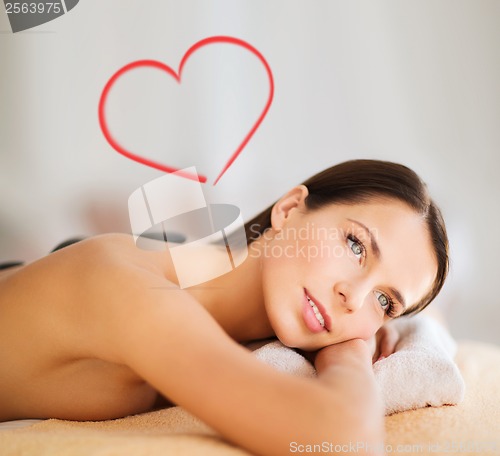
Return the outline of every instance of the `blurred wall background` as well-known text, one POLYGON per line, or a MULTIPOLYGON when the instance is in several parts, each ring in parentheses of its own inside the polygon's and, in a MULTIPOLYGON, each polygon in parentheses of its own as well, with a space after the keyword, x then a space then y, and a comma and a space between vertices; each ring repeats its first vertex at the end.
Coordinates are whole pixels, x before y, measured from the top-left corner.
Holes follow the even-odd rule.
MULTIPOLYGON (((438 301, 448 317, 453 335, 499 343, 500 300, 497 292, 500 251, 498 196, 500 192, 500 2, 493 0, 322 1, 248 0, 179 1, 83 0, 70 12, 50 23, 12 35, 4 9, 0 13, 0 259, 34 260, 65 238, 111 231, 128 231, 127 199, 135 189, 163 173, 134 162, 116 153, 102 137, 96 110, 103 87, 112 74, 128 62, 141 59, 159 59, 176 69, 185 51, 198 40, 214 35, 231 35, 247 41, 261 51, 273 69, 276 88, 273 106, 252 140, 217 186, 205 186, 212 199, 238 204, 247 219, 280 197, 287 189, 327 166, 350 158, 376 158, 402 162, 421 174, 447 218, 452 250, 452 275, 438 301)), ((227 47, 209 49, 190 59, 179 97, 172 99, 175 90, 160 75, 146 72, 129 77, 116 92, 112 126, 135 150, 147 150, 152 156, 180 167, 193 165, 213 179, 264 103, 267 91, 265 74, 255 59, 227 47)))

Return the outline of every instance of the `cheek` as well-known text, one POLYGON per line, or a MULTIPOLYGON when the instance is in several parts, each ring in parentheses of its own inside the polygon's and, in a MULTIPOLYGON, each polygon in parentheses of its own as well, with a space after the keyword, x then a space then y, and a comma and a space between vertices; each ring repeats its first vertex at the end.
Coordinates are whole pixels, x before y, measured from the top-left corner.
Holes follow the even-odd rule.
POLYGON ((284 250, 281 245, 273 244, 269 244, 263 252, 261 259, 261 272, 263 281, 269 285, 280 282, 290 276, 294 260, 286 258, 284 254, 284 250))
POLYGON ((305 267, 313 267, 315 270, 330 271, 330 279, 335 279, 337 274, 331 275, 333 272, 349 270, 349 264, 352 260, 349 256, 345 245, 339 240, 314 240, 298 244, 301 262, 305 267))
POLYGON ((310 245, 300 240, 278 239, 273 239, 264 246, 263 253, 261 261, 263 274, 269 278, 273 278, 279 281, 294 280, 300 278, 309 268, 314 267, 318 255, 313 250, 310 245))
POLYGON ((376 333, 381 327, 384 324, 378 320, 365 318, 360 318, 357 322, 352 321, 348 323, 349 327, 349 335, 353 338, 359 338, 365 340, 370 338, 376 334, 376 333))
POLYGON ((300 274, 295 270, 296 266, 293 259, 289 259, 282 255, 274 248, 274 255, 271 248, 266 254, 262 256, 260 260, 261 264, 261 279, 265 301, 281 301, 289 290, 300 285, 300 274))

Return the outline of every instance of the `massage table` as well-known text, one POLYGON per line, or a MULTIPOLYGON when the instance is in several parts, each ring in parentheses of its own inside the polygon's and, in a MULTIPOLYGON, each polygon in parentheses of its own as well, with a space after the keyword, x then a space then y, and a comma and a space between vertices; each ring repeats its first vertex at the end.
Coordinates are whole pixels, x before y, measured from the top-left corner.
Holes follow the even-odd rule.
MULTIPOLYGON (((52 419, 34 422, 13 422, 0 424, 0 456, 88 456, 193 455, 243 456, 249 453, 226 442, 211 428, 178 406, 115 420, 96 422, 77 422, 52 419)), ((393 414, 385 418, 386 436, 387 454, 421 455, 426 454, 438 455, 469 454, 500 455, 500 347, 491 344, 469 341, 460 341, 455 359, 466 384, 465 399, 455 406, 428 407, 393 414)))

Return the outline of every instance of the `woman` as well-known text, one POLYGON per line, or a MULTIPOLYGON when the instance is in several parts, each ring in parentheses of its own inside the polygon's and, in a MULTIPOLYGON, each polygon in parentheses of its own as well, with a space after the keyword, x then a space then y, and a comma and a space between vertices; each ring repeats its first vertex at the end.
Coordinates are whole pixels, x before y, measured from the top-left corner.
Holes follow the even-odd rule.
MULTIPOLYGON (((289 454, 291 441, 304 444, 365 442, 364 451, 371 454, 383 440, 383 413, 372 370, 372 350, 368 344, 380 328, 391 319, 420 311, 430 303, 442 287, 448 268, 447 237, 442 217, 416 173, 401 165, 374 160, 355 160, 332 167, 289 191, 274 205, 246 224, 250 255, 241 266, 202 285, 181 291, 176 284, 175 270, 168 253, 139 250, 129 235, 104 235, 76 243, 23 267, 18 265, 0 272, 0 420, 52 417, 75 420, 102 420, 143 412, 168 403, 181 405, 234 443, 258 454, 289 454), (277 336, 285 345, 303 350, 315 363, 318 379, 297 378, 281 373, 255 359, 240 343, 277 336)), ((214 245, 209 253, 215 262, 227 252, 214 245)))

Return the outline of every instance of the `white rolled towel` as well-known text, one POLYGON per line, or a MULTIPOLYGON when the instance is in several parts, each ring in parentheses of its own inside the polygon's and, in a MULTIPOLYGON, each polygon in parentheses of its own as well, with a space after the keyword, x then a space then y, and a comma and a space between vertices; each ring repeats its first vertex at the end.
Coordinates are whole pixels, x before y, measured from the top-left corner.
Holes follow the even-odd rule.
MULTIPOLYGON (((462 377, 453 359, 456 351, 456 344, 444 327, 432 319, 423 315, 399 318, 390 323, 397 327, 400 337, 393 354, 376 362, 372 367, 383 398, 386 415, 407 410, 430 406, 453 405, 463 401, 465 385, 462 377)), ((283 372, 305 377, 316 377, 316 372, 311 363, 294 350, 276 340, 259 347, 250 346, 257 358, 283 372)))
POLYGON ((375 376, 381 390, 387 414, 430 406, 454 405, 462 401, 465 393, 465 384, 461 374, 453 359, 456 352, 456 344, 444 327, 434 320, 423 315, 412 317, 406 317, 395 320, 392 324, 396 325, 401 336, 393 354, 388 357, 377 362, 373 366, 375 376))

